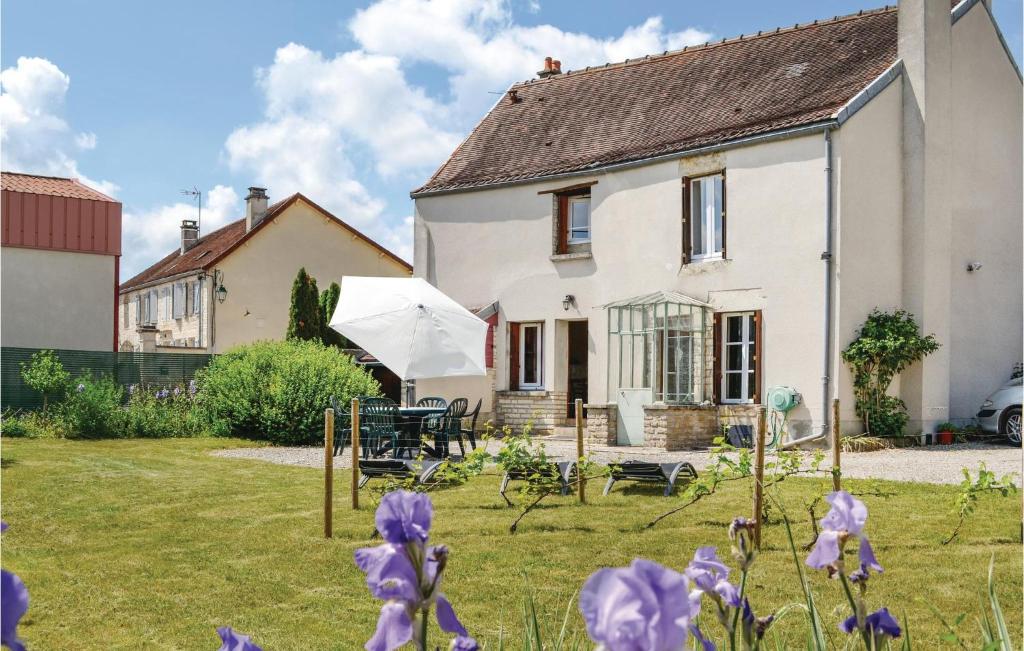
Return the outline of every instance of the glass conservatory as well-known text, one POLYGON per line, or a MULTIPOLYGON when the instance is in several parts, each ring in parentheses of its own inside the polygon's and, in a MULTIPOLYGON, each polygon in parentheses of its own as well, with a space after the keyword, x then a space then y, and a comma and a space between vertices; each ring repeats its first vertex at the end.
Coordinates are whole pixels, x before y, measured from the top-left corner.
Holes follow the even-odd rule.
POLYGON ((662 291, 605 305, 608 312, 608 383, 609 397, 624 389, 631 390, 649 389, 652 401, 669 405, 697 405, 711 399, 713 375, 713 313, 708 304, 676 292, 662 291))

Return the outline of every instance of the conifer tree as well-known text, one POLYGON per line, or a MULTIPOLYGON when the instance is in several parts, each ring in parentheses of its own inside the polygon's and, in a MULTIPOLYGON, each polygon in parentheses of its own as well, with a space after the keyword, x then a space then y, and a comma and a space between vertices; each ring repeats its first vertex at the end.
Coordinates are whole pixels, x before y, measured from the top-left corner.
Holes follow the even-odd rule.
POLYGON ((308 275, 305 269, 301 268, 296 276, 292 289, 288 328, 286 334, 286 339, 293 339, 322 341, 323 327, 323 315, 319 300, 319 293, 315 279, 308 275))

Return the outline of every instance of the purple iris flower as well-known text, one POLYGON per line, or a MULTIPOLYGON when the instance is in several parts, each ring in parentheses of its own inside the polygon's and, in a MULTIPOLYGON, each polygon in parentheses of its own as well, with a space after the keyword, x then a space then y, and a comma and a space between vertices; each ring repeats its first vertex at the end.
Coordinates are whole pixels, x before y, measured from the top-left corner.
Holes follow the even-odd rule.
POLYGON ((590 638, 607 651, 675 651, 684 649, 691 617, 696 614, 693 600, 689 596, 689 581, 685 575, 648 560, 635 559, 629 567, 600 569, 588 578, 580 593, 579 604, 590 638))
POLYGON ((261 647, 252 642, 250 636, 244 635, 233 631, 231 627, 218 627, 217 632, 222 641, 222 645, 217 651, 262 651, 261 647))
POLYGON ((762 640, 767 630, 773 622, 775 617, 774 613, 765 617, 757 618, 753 612, 748 599, 743 599, 741 620, 743 636, 748 648, 755 647, 757 641, 762 640))
POLYGON ((173 391, 173 395, 176 397, 181 395, 182 391, 181 388, 176 386, 173 391))
MULTIPOLYGON (((25 651, 25 644, 17 637, 17 626, 21 619, 27 611, 29 604, 29 595, 26 587, 21 579, 16 575, 5 570, 0 570, 0 643, 13 651, 25 651)), ((8 528, 7 522, 1 522, 0 527, 0 534, 8 528)))
MULTIPOLYGON (((865 619, 865 627, 870 634, 874 637, 877 643, 881 642, 881 638, 887 637, 892 638, 897 638, 901 636, 901 629, 897 621, 889 612, 886 608, 882 608, 877 611, 869 615, 865 619)), ((845 633, 850 634, 858 629, 856 615, 852 615, 840 624, 840 629, 845 633)))
POLYGON ((155 397, 158 399, 162 399, 167 398, 170 394, 168 390, 166 389, 161 389, 156 392, 155 397))
POLYGON ((84 392, 85 388, 85 387, 84 383, 79 383, 76 388, 76 392, 80 393, 84 392))
POLYGON ((384 600, 375 633, 365 645, 366 651, 392 651, 413 640, 417 649, 423 649, 425 641, 419 639, 414 621, 418 614, 426 618, 426 613, 435 604, 438 624, 442 630, 457 635, 453 648, 469 651, 478 647, 458 619, 450 603, 440 591, 441 577, 449 556, 448 548, 442 545, 426 546, 434 510, 428 496, 401 490, 384 495, 376 513, 376 525, 386 542, 379 546, 355 550, 355 563, 366 575, 367 586, 374 597, 384 600))
POLYGON ((845 491, 838 491, 829 494, 826 498, 832 508, 820 522, 822 530, 806 563, 811 567, 818 569, 833 566, 842 560, 842 550, 848 539, 855 538, 859 539, 859 559, 860 565, 880 572, 884 571, 877 560, 866 536, 863 532, 868 514, 866 506, 845 491))
POLYGON ((700 644, 702 651, 717 651, 717 646, 703 635, 699 627, 695 624, 691 624, 688 629, 696 641, 700 644))
POLYGON ((737 607, 741 604, 737 588, 727 581, 730 570, 717 556, 715 547, 711 546, 697 548, 693 559, 684 571, 687 577, 693 581, 697 589, 715 599, 719 599, 730 607, 737 607))

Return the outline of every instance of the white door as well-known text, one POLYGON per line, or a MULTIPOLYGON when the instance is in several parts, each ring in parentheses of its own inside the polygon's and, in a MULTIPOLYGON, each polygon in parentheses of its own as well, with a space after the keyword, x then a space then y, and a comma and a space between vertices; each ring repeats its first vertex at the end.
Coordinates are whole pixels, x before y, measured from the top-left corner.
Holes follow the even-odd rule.
POLYGON ((653 403, 653 390, 649 388, 621 388, 616 390, 617 418, 617 444, 622 445, 640 446, 644 444, 644 414, 643 405, 653 403))

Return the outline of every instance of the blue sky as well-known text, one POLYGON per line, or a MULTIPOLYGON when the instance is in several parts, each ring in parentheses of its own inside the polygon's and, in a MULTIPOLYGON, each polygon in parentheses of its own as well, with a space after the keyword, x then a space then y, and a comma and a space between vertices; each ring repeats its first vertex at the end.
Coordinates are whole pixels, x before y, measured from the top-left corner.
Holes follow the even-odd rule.
MULTIPOLYGON (((3 169, 79 176, 121 199, 125 210, 123 280, 173 249, 180 221, 195 214, 178 190, 195 186, 205 192, 203 232, 240 217, 247 185, 266 185, 273 200, 301 191, 404 256, 411 257, 411 204, 407 192, 425 180, 512 81, 531 77, 547 53, 571 69, 875 7, 865 0, 721 0, 714 2, 591 2, 560 0, 379 0, 375 2, 255 1, 177 2, 7 0, 3 5, 0 117, 3 121, 3 169)), ((994 0, 995 15, 1018 62, 1021 58, 1021 0, 994 0)))

